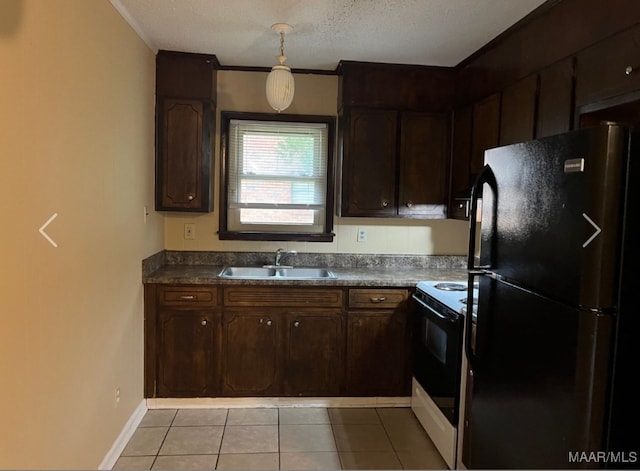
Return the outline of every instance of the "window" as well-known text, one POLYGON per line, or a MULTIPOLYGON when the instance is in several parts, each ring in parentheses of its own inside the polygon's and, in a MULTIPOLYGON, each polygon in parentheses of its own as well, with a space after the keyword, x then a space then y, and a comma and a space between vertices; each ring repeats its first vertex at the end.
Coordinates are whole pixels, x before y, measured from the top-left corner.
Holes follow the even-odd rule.
POLYGON ((222 112, 222 202, 220 216, 220 239, 328 241, 332 241, 333 209, 333 147, 334 117, 222 112))

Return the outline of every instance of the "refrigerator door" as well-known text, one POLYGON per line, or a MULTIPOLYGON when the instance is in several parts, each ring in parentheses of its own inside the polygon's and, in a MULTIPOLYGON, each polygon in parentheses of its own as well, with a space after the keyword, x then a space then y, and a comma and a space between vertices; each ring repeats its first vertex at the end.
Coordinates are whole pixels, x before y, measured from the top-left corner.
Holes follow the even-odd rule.
POLYGON ((480 244, 480 265, 516 284, 553 299, 576 306, 599 309, 613 308, 616 304, 617 276, 619 269, 619 240, 622 224, 622 207, 626 162, 629 151, 629 130, 619 125, 604 125, 528 142, 491 149, 485 152, 485 164, 492 172, 496 189, 483 192, 480 244))
POLYGON ((470 373, 467 384, 462 459, 467 468, 515 469, 522 468, 547 468, 564 469, 581 465, 572 461, 576 453, 603 449, 603 424, 605 413, 607 376, 613 317, 571 307, 487 276, 476 276, 479 282, 479 298, 475 336, 466 345, 470 373))

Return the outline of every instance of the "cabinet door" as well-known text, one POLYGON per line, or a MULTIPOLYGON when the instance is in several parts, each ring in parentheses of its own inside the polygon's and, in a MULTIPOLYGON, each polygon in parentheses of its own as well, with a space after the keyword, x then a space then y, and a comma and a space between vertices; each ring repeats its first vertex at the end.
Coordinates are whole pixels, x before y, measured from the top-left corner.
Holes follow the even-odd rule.
POLYGON ((500 145, 507 145, 530 140, 534 138, 535 128, 535 120, 538 80, 537 74, 529 76, 506 88, 502 93, 500 120, 500 134, 499 139, 500 145))
POLYGON ((581 106, 613 97, 640 89, 640 24, 590 47, 577 54, 576 75, 576 105, 581 106))
POLYGON ((217 66, 219 66, 217 59, 214 55, 197 54, 171 51, 159 51, 156 57, 156 95, 188 98, 215 99, 217 84, 217 66))
POLYGON ((468 219, 468 201, 472 184, 470 168, 471 160, 471 135, 473 110, 471 106, 465 106, 454 111, 453 116, 453 128, 452 151, 450 186, 450 199, 447 217, 457 219, 468 219))
POLYGON ((166 98, 159 97, 157 106, 158 112, 158 132, 156 178, 156 210, 191 211, 206 212, 212 209, 211 154, 212 104, 208 101, 166 98))
POLYGON ((343 359, 342 348, 344 344, 341 312, 309 312, 288 313, 286 317, 284 372, 284 391, 285 395, 306 396, 335 396, 340 394, 342 389, 343 367, 343 359))
POLYGON ((158 317, 157 378, 156 393, 157 397, 188 397, 211 396, 218 392, 219 333, 219 316, 211 312, 203 311, 160 310, 158 317))
POLYGON ((406 112, 401 114, 400 139, 399 190, 398 215, 406 217, 427 217, 433 213, 431 205, 442 205, 446 203, 447 178, 448 173, 447 168, 449 152, 449 118, 448 114, 406 112))
POLYGON ((279 367, 281 355, 280 342, 280 324, 282 320, 281 316, 267 311, 255 311, 251 312, 241 312, 225 313, 223 320, 223 369, 222 373, 223 381, 222 389, 224 394, 234 396, 278 395, 281 389, 280 384, 279 367))
POLYGON ((341 208, 341 216, 394 216, 396 212, 395 190, 396 186, 396 167, 397 113, 393 111, 352 109, 345 112, 348 129, 344 131, 341 193, 342 197, 341 208))
POLYGON ((410 395, 410 379, 408 373, 408 341, 406 317, 406 312, 402 310, 389 311, 383 310, 371 311, 349 311, 348 316, 347 339, 347 356, 346 387, 348 395, 359 396, 397 396, 410 395))
POLYGON ((536 136, 538 138, 563 133, 572 130, 573 90, 573 80, 574 62, 573 57, 559 62, 541 71, 539 75, 539 85, 536 136))
POLYGON ((472 144, 471 163, 470 167, 472 180, 474 180, 484 166, 484 151, 490 148, 495 147, 499 144, 500 122, 500 94, 496 93, 474 104, 473 109, 472 136, 472 144))

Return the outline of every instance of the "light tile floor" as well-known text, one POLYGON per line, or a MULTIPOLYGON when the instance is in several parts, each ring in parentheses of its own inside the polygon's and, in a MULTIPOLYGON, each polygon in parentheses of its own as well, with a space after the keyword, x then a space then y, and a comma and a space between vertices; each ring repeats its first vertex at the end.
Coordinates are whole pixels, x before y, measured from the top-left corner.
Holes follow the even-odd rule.
POLYGON ((278 469, 300 470, 377 469, 436 469, 447 470, 447 466, 409 408, 254 408, 250 409, 195 409, 149 410, 146 414, 113 468, 132 470, 150 469, 183 470, 243 469, 247 470, 278 469))

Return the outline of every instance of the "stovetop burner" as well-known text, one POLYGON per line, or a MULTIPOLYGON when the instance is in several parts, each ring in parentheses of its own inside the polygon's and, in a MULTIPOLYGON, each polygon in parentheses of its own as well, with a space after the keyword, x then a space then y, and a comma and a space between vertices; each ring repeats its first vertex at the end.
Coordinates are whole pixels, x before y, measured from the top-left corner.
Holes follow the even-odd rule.
POLYGON ((458 283, 439 283, 433 286, 435 287, 435 288, 440 290, 449 291, 466 291, 468 287, 464 284, 458 283))

